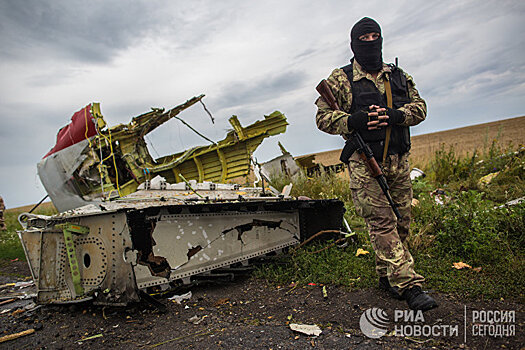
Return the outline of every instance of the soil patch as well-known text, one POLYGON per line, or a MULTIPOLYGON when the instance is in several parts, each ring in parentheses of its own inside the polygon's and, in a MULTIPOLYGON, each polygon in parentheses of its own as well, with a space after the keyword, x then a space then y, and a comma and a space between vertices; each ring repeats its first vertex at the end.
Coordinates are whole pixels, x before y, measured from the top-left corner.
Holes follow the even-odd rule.
MULTIPOLYGON (((16 333, 33 328, 37 332, 11 341, 0 343, 0 348, 13 349, 67 349, 80 347, 87 349, 116 348, 137 349, 311 349, 413 349, 494 349, 498 348, 519 349, 525 342, 522 330, 523 324, 523 305, 509 300, 488 301, 478 300, 459 300, 450 295, 430 291, 440 304, 439 308, 423 314, 424 320, 393 322, 396 310, 407 310, 406 303, 389 298, 385 293, 375 288, 353 291, 334 286, 326 286, 327 298, 323 296, 323 286, 272 286, 261 280, 247 276, 236 278, 233 282, 221 284, 206 284, 190 288, 193 297, 178 304, 165 298, 158 299, 168 309, 164 313, 144 302, 122 307, 101 307, 89 303, 47 306, 13 315, 13 310, 0 314, 0 336, 16 333), (473 324, 471 315, 474 310, 496 310, 515 311, 515 321, 504 325, 514 325, 515 335, 511 337, 475 336, 471 330, 481 324, 473 324), (360 327, 360 319, 364 312, 372 308, 380 308, 388 314, 387 332, 384 336, 374 339, 365 336, 360 327), (451 336, 397 336, 393 334, 394 326, 404 325, 422 325, 436 326, 442 329, 457 326, 458 334, 451 336), (317 325, 323 330, 317 338, 294 332, 288 327, 290 323, 317 325), (467 342, 464 344, 465 306, 467 313, 467 342)), ((22 271, 27 275, 29 271, 23 262, 14 262, 0 266, 0 279, 13 281, 23 280, 22 271)), ((11 307, 9 303, 0 307, 0 312, 11 307)), ((5 297, 7 292, 4 288, 1 292, 5 297)))

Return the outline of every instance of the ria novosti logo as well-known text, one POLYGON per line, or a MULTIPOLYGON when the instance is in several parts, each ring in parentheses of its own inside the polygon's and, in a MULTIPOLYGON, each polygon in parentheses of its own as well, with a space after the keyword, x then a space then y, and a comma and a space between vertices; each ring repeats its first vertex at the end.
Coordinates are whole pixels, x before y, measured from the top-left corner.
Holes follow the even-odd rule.
POLYGON ((389 322, 388 316, 386 312, 379 308, 374 307, 363 312, 360 318, 360 326, 361 330, 367 337, 376 339, 381 337, 387 333, 389 322))
MULTIPOLYGON (((394 330, 389 335, 404 337, 410 336, 438 337, 443 336, 458 336, 459 330, 459 325, 438 324, 426 325, 422 310, 405 310, 395 309, 393 315, 393 320, 394 330)), ((384 336, 387 332, 391 321, 386 312, 381 309, 373 307, 364 311, 360 318, 360 326, 361 330, 367 337, 376 339, 384 336)), ((511 333, 510 327, 507 333, 511 333)))
MULTIPOLYGON (((406 337, 416 336, 417 337, 459 337, 459 324, 444 324, 435 322, 431 324, 425 324, 425 318, 421 310, 413 310, 393 309, 393 320, 391 320, 386 312, 379 308, 374 307, 364 311, 360 318, 360 326, 361 330, 365 336, 376 339, 386 335, 392 322, 394 329, 388 334, 389 336, 406 337)), ((516 310, 472 310, 472 327, 470 335, 475 336, 506 337, 512 337, 516 335, 516 310)), ((467 323, 467 308, 465 305, 464 310, 463 339, 465 344, 467 341, 468 330, 467 323)))

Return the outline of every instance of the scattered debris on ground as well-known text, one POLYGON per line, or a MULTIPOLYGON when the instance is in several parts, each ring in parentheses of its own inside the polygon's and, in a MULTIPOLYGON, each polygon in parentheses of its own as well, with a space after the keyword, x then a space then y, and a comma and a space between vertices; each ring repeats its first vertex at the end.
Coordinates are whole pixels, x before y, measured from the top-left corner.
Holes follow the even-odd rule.
MULTIPOLYGON (((47 305, 14 316, 10 313, 0 314, 0 336, 19 335, 3 344, 10 349, 76 348, 81 343, 82 349, 119 348, 136 349, 140 348, 171 349, 175 348, 280 349, 346 349, 351 348, 370 349, 385 348, 394 349, 509 348, 519 348, 525 341, 522 330, 524 322, 524 306, 509 300, 497 300, 493 301, 456 299, 454 296, 430 291, 440 303, 440 307, 424 314, 425 325, 459 325, 459 336, 447 337, 396 337, 391 323, 388 333, 377 339, 367 338, 360 329, 360 318, 367 309, 379 307, 392 317, 395 310, 406 310, 406 302, 391 299, 386 293, 374 288, 352 291, 339 287, 329 287, 329 297, 325 298, 321 286, 299 286, 295 284, 280 287, 269 285, 264 281, 248 277, 240 277, 229 283, 208 284, 192 287, 191 298, 181 300, 179 305, 163 296, 156 300, 166 306, 165 314, 148 303, 133 303, 126 307, 98 306, 89 301, 71 305, 47 305), (516 316, 515 323, 516 335, 512 337, 473 337, 470 333, 465 346, 462 332, 465 307, 469 310, 515 310, 516 316), (291 324, 314 326, 320 328, 310 336, 293 330, 291 324)), ((9 266, 0 269, 0 280, 2 284, 19 282, 25 277, 8 277, 9 266)), ((467 328, 472 329, 472 320, 467 320, 467 328)), ((9 308, 11 304, 0 305, 0 309, 9 308)), ((0 298, 7 292, 2 289, 0 298)), ((16 262, 20 268, 24 262, 16 262)), ((29 269, 25 267, 25 273, 29 274, 29 269)))
POLYGON ((299 324, 291 323, 289 326, 291 330, 307 335, 319 336, 322 332, 322 331, 319 326, 315 325, 311 325, 299 324))

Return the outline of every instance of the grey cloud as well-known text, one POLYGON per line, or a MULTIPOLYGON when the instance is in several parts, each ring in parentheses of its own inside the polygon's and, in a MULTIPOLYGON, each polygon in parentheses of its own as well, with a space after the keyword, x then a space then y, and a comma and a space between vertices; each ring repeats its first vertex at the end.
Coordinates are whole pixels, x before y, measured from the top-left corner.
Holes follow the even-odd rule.
MULTIPOLYGON (((466 95, 476 96, 476 98, 484 98, 490 96, 495 96, 513 90, 525 80, 525 67, 516 62, 513 56, 518 54, 518 50, 510 48, 501 53, 497 52, 487 53, 486 60, 472 62, 470 66, 467 65, 464 69, 457 69, 449 73, 451 74, 432 75, 433 78, 428 81, 424 81, 425 93, 437 97, 448 96, 457 97, 451 91, 464 89, 466 95)), ((464 53, 465 57, 469 54, 464 53)))
POLYGON ((0 112, 2 119, 2 127, 0 133, 0 158, 3 166, 10 165, 35 164, 53 147, 56 137, 59 128, 67 124, 73 112, 66 114, 62 111, 45 108, 40 109, 36 106, 29 106, 23 109, 1 107, 0 112))
POLYGON ((222 107, 227 107, 239 105, 248 104, 278 97, 284 93, 289 93, 300 87, 307 77, 304 71, 293 70, 269 77, 259 77, 259 79, 251 81, 238 81, 227 86, 218 100, 222 102, 222 107))
POLYGON ((30 55, 30 60, 43 56, 60 57, 92 62, 105 62, 118 50, 131 44, 155 24, 154 17, 148 14, 147 8, 144 3, 136 2, 129 5, 113 2, 86 2, 72 1, 44 2, 36 0, 30 1, 8 1, 0 3, 1 22, 3 23, 0 55, 5 58, 18 59, 33 51, 34 56, 30 55))
POLYGON ((525 80, 524 66, 516 57, 522 57, 524 40, 522 36, 509 35, 514 31, 508 30, 517 26, 522 26, 514 13, 495 11, 500 5, 492 2, 480 4, 471 2, 457 5, 451 10, 447 6, 433 7, 428 5, 424 8, 428 21, 419 21, 421 26, 417 26, 417 12, 404 23, 396 27, 399 32, 390 47, 401 48, 401 52, 412 53, 406 57, 402 57, 402 63, 407 62, 410 67, 417 67, 414 71, 410 71, 414 76, 423 95, 450 99, 476 99, 505 94, 513 90, 525 80), (411 51, 410 44, 417 41, 419 51, 411 51), (442 23, 441 28, 436 23, 442 23))
POLYGON ((70 69, 62 67, 60 68, 55 68, 36 73, 32 76, 28 77, 26 81, 28 85, 35 87, 41 87, 54 86, 62 84, 69 82, 78 76, 85 72, 80 69, 70 69))
MULTIPOLYGON (((65 89, 77 89, 100 100, 102 111, 109 125, 128 122, 131 118, 163 102, 168 109, 201 92, 208 94, 205 102, 217 121, 213 126, 200 106, 195 106, 180 115, 209 138, 220 141, 230 126, 226 119, 235 113, 244 126, 275 110, 283 111, 290 124, 287 134, 266 140, 258 153, 261 161, 272 158, 278 151, 275 140, 281 140, 287 149, 297 155, 341 147, 342 141, 339 137, 322 133, 315 127, 315 84, 335 67, 344 65, 351 56, 348 43, 348 28, 363 15, 374 16, 382 26, 385 37, 384 57, 390 61, 399 56, 401 66, 414 76, 419 90, 430 106, 428 120, 413 129, 415 134, 446 129, 523 114, 522 97, 525 92, 525 66, 523 62, 525 36, 519 35, 524 28, 525 3, 513 0, 460 2, 445 0, 439 4, 405 1, 393 3, 368 2, 361 4, 338 1, 325 3, 313 2, 213 2, 209 1, 165 2, 157 0, 131 1, 24 1, 0 0, 0 65, 4 78, 0 108, 0 165, 5 176, 0 183, 0 192, 10 203, 25 204, 39 200, 34 164, 53 146, 57 132, 82 105, 68 100, 82 101, 82 97, 65 89), (123 96, 114 91, 81 89, 87 70, 100 77, 99 68, 111 75, 141 76, 141 69, 151 64, 149 53, 132 60, 123 57, 128 69, 111 69, 116 57, 129 50, 141 54, 139 49, 152 46, 162 57, 166 80, 133 82, 148 89, 144 95, 123 96), (240 77, 213 67, 235 66, 235 59, 242 59, 242 50, 253 49, 254 45, 245 45, 243 39, 260 45, 265 67, 254 66, 251 72, 242 72, 240 77), (204 91, 170 90, 187 82, 168 83, 176 79, 180 68, 187 70, 184 76, 204 91), (237 56, 223 55, 230 47, 237 56), (155 93, 159 87, 169 94, 155 93), (14 101, 27 101, 17 105, 14 101)), ((151 136, 155 148, 161 153, 172 153, 186 147, 207 143, 176 121, 172 121, 151 136)))
POLYGON ((17 207, 23 205, 32 204, 36 203, 45 196, 46 193, 36 173, 36 165, 32 164, 20 164, 22 165, 8 166, 0 165, 0 173, 2 173, 2 180, 0 183, 0 194, 3 198, 7 208, 17 207))
POLYGON ((0 38, 0 57, 12 60, 46 58, 58 58, 95 63, 103 63, 109 61, 117 52, 130 46, 146 37, 167 36, 173 38, 172 46, 182 49, 201 44, 211 37, 213 32, 225 18, 233 18, 228 8, 216 8, 212 11, 205 7, 199 8, 199 3, 166 5, 159 1, 134 1, 130 2, 110 1, 66 1, 46 2, 35 0, 22 1, 8 0, 0 3, 0 19, 2 36, 0 38), (224 17, 218 15, 219 10, 223 10, 224 17))
POLYGON ((294 59, 298 60, 310 57, 318 53, 319 53, 320 50, 319 49, 309 48, 307 49, 306 49, 295 56, 294 59))

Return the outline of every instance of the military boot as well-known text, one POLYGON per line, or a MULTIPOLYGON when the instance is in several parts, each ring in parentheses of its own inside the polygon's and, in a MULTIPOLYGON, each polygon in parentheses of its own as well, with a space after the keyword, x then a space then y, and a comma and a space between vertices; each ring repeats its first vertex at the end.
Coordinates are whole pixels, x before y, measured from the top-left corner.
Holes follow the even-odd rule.
POLYGON ((408 305, 410 309, 426 311, 434 308, 438 306, 437 302, 429 295, 422 291, 421 287, 417 286, 412 287, 408 288, 402 293, 402 297, 406 300, 408 305))
POLYGON ((403 300, 403 297, 400 295, 398 287, 392 287, 389 282, 388 277, 384 276, 379 278, 379 289, 386 291, 390 296, 398 300, 403 300))

